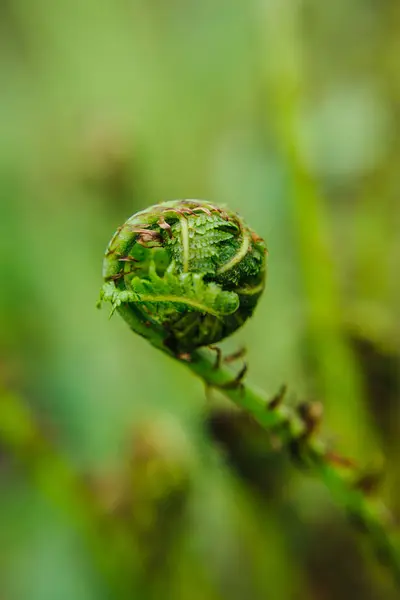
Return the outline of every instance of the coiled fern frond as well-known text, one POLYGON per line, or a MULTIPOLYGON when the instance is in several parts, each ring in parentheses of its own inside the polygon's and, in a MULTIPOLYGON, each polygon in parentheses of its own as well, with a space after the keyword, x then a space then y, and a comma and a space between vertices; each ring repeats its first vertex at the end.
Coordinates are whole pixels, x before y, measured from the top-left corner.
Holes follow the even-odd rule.
POLYGON ((216 343, 235 331, 251 316, 264 288, 266 271, 266 247, 264 241, 248 227, 237 214, 201 200, 175 200, 153 206, 132 216, 114 235, 107 249, 103 266, 104 285, 101 298, 112 303, 112 312, 117 309, 133 329, 157 345, 161 342, 173 353, 190 352, 200 347, 216 343))

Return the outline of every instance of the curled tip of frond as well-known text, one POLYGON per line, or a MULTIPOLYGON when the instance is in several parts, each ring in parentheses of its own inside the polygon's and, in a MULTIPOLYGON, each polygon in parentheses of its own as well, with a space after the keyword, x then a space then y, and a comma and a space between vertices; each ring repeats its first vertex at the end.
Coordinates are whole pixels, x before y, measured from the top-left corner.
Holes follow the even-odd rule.
POLYGON ((143 334, 142 327, 133 327, 146 321, 150 342, 152 325, 168 348, 178 354, 217 342, 234 332, 250 317, 264 288, 266 269, 266 248, 262 239, 235 213, 206 201, 198 200, 176 200, 155 205, 135 214, 116 231, 107 249, 103 266, 103 274, 106 282, 103 299, 112 303, 112 313, 122 307, 121 313, 133 329, 143 334))

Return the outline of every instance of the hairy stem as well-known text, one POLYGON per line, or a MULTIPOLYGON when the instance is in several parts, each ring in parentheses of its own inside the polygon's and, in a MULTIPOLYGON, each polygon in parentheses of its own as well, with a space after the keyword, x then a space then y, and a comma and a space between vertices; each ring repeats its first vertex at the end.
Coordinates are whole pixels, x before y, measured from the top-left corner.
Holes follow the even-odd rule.
MULTIPOLYGON (((210 350, 198 350, 189 357, 178 359, 209 387, 217 388, 240 408, 248 413, 285 448, 290 449, 294 460, 307 467, 310 473, 315 476, 327 486, 335 502, 344 509, 351 520, 359 529, 365 533, 379 560, 390 569, 398 586, 400 587, 400 543, 392 531, 391 517, 382 502, 368 494, 361 486, 357 471, 352 462, 333 453, 327 447, 315 434, 309 422, 302 413, 280 402, 278 397, 271 399, 261 390, 247 383, 238 382, 237 385, 232 385, 233 378, 231 370, 217 362, 210 350)), ((157 348, 166 350, 156 342, 157 348)))

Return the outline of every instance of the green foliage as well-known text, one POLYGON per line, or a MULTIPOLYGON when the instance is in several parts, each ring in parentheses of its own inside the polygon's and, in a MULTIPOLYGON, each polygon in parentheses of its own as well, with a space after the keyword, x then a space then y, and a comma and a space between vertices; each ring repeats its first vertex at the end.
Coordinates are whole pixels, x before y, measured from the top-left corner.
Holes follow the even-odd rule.
MULTIPOLYGON (((235 249, 234 240, 240 230, 235 222, 225 220, 217 214, 201 214, 195 215, 188 215, 185 225, 190 242, 189 246, 188 267, 190 271, 203 273, 212 277, 223 263, 228 261, 235 249)), ((184 262, 182 241, 182 223, 180 219, 171 225, 171 236, 164 232, 164 241, 172 257, 182 271, 184 262)))

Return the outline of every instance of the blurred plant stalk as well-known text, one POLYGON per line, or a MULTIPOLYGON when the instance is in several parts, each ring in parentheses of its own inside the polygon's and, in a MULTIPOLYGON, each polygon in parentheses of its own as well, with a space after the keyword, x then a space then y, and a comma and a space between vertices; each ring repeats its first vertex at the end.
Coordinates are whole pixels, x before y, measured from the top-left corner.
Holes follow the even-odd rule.
POLYGON ((269 57, 268 68, 265 72, 265 85, 269 95, 274 101, 277 140, 291 176, 292 190, 290 197, 294 229, 297 234, 299 254, 299 266, 304 284, 307 305, 306 314, 308 334, 319 392, 324 401, 328 421, 336 431, 345 430, 342 441, 348 452, 357 457, 370 456, 376 438, 364 403, 364 384, 361 372, 354 353, 345 335, 345 322, 341 312, 341 301, 332 259, 332 249, 326 241, 332 238, 327 225, 327 218, 324 199, 321 195, 316 181, 306 166, 299 139, 299 120, 306 87, 304 50, 299 29, 301 20, 299 16, 300 4, 295 11, 291 3, 275 1, 263 4, 263 24, 266 28, 265 51, 269 57))

